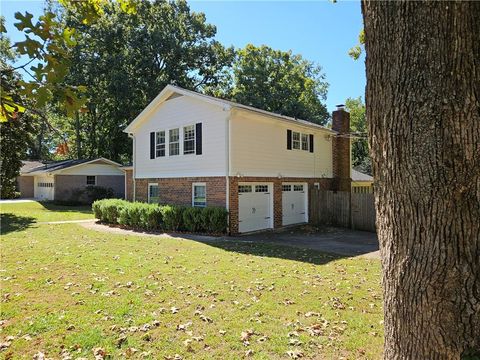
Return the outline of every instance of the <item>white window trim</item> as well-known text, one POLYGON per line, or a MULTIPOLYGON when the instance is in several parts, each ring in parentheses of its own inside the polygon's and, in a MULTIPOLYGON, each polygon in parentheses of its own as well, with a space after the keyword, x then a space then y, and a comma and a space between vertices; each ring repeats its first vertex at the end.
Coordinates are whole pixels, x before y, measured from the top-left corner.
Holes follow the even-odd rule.
POLYGON ((156 130, 155 133, 155 158, 162 158, 167 156, 167 148, 169 151, 167 138, 168 130, 164 130, 162 129, 160 130, 156 130), (165 140, 163 144, 164 146, 164 155, 162 156, 158 156, 157 153, 157 147, 161 144, 157 142, 157 133, 159 133, 160 132, 164 132, 164 140, 165 140))
POLYGON ((291 128, 292 133, 291 144, 291 148, 290 150, 306 152, 310 152, 311 145, 310 142, 310 134, 308 133, 304 133, 300 131, 296 131, 292 129, 291 128), (299 148, 295 148, 294 145, 293 133, 298 133, 299 135, 299 148), (305 136, 307 137, 307 149, 303 149, 302 146, 303 142, 302 141, 302 137, 305 136))
POLYGON ((86 175, 86 186, 93 186, 97 186, 97 176, 95 175, 86 175), (95 183, 92 185, 93 184, 88 184, 88 177, 92 177, 93 176, 95 180, 95 183))
POLYGON ((207 205, 207 190, 206 183, 204 182, 194 182, 196 183, 192 183, 192 207, 201 207, 199 206, 195 206, 195 194, 194 192, 195 186, 204 186, 205 188, 205 203, 204 207, 208 206, 207 205))
POLYGON ((167 131, 168 133, 168 156, 179 156, 183 154, 183 148, 182 143, 183 145, 183 131, 179 131, 182 129, 184 129, 180 126, 178 127, 174 127, 167 130, 166 131, 166 145, 167 143, 167 131), (171 155, 170 150, 170 146, 171 142, 170 141, 170 131, 177 129, 178 131, 178 141, 173 143, 178 143, 179 146, 179 150, 178 154, 174 155, 171 155))
POLYGON ((196 155, 196 125, 195 123, 193 124, 188 124, 183 126, 182 129, 182 133, 180 137, 179 135, 179 139, 181 136, 182 144, 182 154, 185 155, 196 155), (193 151, 192 153, 185 154, 185 128, 188 127, 193 127, 194 136, 193 140, 194 144, 193 151))
POLYGON ((159 189, 159 184, 157 183, 148 183, 147 191, 147 195, 148 203, 150 203, 150 187, 153 186, 157 186, 159 189))

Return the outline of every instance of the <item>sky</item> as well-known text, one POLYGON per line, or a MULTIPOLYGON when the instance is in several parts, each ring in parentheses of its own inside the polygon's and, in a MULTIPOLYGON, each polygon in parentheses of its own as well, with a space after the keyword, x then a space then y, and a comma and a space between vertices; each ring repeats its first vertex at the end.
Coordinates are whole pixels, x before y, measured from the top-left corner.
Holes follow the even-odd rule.
MULTIPOLYGON (((348 56, 348 50, 358 43, 358 35, 363 26, 359 1, 340 1, 333 3, 327 0, 307 1, 188 1, 193 11, 205 13, 208 22, 217 26, 216 39, 225 45, 240 48, 250 43, 258 46, 264 44, 276 49, 293 52, 322 66, 329 87, 326 104, 329 111, 333 111, 337 104, 343 104, 348 97, 364 97, 365 85, 365 66, 363 57, 356 61, 348 56)), ((36 18, 42 13, 43 1, 39 0, 26 1, 12 0, 1 0, 1 13, 6 19, 7 32, 12 42, 23 40, 23 35, 12 25, 16 22, 14 12, 31 12, 36 18)))

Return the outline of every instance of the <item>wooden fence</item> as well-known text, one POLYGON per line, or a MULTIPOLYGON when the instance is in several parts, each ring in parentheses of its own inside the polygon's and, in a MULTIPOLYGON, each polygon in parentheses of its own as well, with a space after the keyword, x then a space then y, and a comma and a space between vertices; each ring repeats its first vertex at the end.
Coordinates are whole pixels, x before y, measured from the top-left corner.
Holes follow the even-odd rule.
POLYGON ((312 189, 310 192, 310 219, 312 223, 331 225, 375 232, 375 216, 374 195, 371 193, 363 193, 337 192, 312 189))

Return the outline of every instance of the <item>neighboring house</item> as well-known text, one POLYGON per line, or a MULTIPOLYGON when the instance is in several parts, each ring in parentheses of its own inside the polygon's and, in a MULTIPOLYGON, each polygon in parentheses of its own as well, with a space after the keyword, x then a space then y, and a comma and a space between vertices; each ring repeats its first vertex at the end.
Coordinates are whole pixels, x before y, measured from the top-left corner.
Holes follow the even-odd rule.
POLYGON ((350 167, 350 140, 348 136, 341 137, 336 135, 349 132, 349 114, 342 107, 333 113, 333 127, 329 129, 313 123, 269 112, 197 93, 169 85, 150 103, 124 131, 133 139, 133 166, 124 168, 126 175, 126 198, 131 200, 195 206, 225 206, 229 212, 229 227, 232 234, 282 227, 288 225, 309 222, 309 191, 314 187, 329 190, 351 191, 350 167))
POLYGON ((352 192, 357 193, 373 193, 373 177, 367 174, 362 173, 354 169, 351 170, 352 186, 352 192))
POLYGON ((40 200, 70 200, 76 190, 83 189, 88 186, 98 186, 113 189, 117 197, 124 197, 125 185, 124 172, 120 169, 121 165, 105 158, 99 158, 91 160, 69 160, 46 163, 35 161, 24 161, 17 180, 18 189, 22 198, 34 198, 40 200))

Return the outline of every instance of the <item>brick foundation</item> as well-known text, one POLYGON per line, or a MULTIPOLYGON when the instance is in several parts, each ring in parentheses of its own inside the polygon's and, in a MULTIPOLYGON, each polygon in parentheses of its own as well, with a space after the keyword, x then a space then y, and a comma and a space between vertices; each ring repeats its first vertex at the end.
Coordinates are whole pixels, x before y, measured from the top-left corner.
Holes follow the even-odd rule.
POLYGON ((126 187, 125 192, 125 196, 126 200, 131 201, 133 201, 133 170, 125 170, 125 185, 126 187))
POLYGON ((148 183, 155 183, 159 185, 159 195, 161 204, 166 204, 192 206, 192 183, 206 183, 207 206, 211 206, 226 207, 226 177, 186 177, 184 178, 162 178, 136 179, 135 184, 135 201, 148 202, 148 183))

